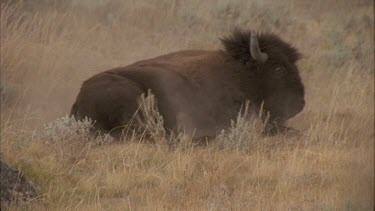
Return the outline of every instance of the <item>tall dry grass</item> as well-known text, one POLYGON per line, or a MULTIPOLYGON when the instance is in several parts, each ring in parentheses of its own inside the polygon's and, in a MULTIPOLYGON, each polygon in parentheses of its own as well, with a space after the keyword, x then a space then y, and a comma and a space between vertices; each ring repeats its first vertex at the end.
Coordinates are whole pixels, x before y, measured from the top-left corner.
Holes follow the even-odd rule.
POLYGON ((374 210, 374 35, 373 2, 365 0, 357 1, 257 1, 168 1, 164 0, 122 1, 97 1, 105 3, 97 4, 81 1, 31 1, 23 0, 1 4, 1 124, 1 154, 3 160, 21 169, 29 177, 41 185, 41 198, 29 204, 13 205, 9 209, 56 210, 190 209, 291 210, 374 210), (247 140, 240 131, 241 127, 234 125, 234 132, 220 136, 220 140, 205 147, 194 147, 188 137, 176 137, 182 140, 175 148, 161 142, 156 144, 138 143, 142 137, 133 136, 132 141, 126 143, 108 144, 91 140, 85 133, 88 123, 78 123, 68 119, 56 119, 67 114, 82 81, 94 74, 111 67, 123 66, 135 61, 173 51, 192 48, 212 49, 220 48, 218 37, 226 35, 237 25, 261 31, 273 31, 300 49, 304 57, 298 64, 306 89, 306 106, 303 112, 290 121, 289 125, 299 130, 300 134, 263 137, 254 132, 247 140), (42 125, 52 122, 49 128, 42 125))

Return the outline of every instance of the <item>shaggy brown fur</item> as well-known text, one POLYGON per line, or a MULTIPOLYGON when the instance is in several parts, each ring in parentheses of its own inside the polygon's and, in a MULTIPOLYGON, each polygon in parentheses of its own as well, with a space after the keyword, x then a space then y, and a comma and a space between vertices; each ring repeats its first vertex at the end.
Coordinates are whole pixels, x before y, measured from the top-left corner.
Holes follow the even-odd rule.
POLYGON ((150 88, 158 100, 158 110, 164 118, 165 128, 173 130, 181 128, 188 132, 195 131, 196 137, 207 136, 215 136, 218 131, 229 126, 231 119, 235 118, 241 106, 246 100, 250 100, 254 111, 258 111, 264 101, 264 109, 270 113, 270 121, 279 128, 283 126, 286 120, 294 116, 304 108, 304 88, 295 63, 299 58, 299 53, 292 47, 273 34, 258 34, 259 44, 262 51, 268 54, 269 59, 264 63, 259 63, 251 58, 249 49, 250 31, 237 30, 230 36, 222 39, 224 50, 211 51, 199 50, 189 50, 176 52, 150 59, 137 62, 128 66, 112 69, 98 74, 85 81, 72 108, 71 114, 81 118, 88 116, 96 121, 95 127, 106 132, 116 127, 127 124, 138 107, 136 99, 150 88))

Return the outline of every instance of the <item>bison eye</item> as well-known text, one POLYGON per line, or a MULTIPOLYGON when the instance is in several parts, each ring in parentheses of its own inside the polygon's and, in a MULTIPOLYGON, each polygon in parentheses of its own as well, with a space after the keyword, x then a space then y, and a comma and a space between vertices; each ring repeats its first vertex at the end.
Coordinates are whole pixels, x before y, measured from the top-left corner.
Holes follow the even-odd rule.
POLYGON ((276 69, 275 67, 274 73, 281 76, 285 74, 285 68, 281 67, 277 67, 276 69))

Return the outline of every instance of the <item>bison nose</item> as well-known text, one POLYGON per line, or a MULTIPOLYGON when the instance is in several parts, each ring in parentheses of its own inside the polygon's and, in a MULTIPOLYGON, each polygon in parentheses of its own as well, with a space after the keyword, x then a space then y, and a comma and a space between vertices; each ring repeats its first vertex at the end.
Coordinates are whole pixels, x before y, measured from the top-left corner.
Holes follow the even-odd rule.
POLYGON ((296 105, 297 109, 296 107, 296 113, 298 113, 303 110, 303 109, 305 105, 305 100, 303 99, 301 99, 297 101, 296 105))
POLYGON ((300 103, 301 108, 303 108, 305 105, 305 101, 306 100, 302 99, 301 98, 300 103))
POLYGON ((287 109, 287 114, 288 118, 290 118, 296 115, 303 110, 304 106, 305 106, 305 102, 304 99, 295 99, 294 101, 290 103, 287 109))

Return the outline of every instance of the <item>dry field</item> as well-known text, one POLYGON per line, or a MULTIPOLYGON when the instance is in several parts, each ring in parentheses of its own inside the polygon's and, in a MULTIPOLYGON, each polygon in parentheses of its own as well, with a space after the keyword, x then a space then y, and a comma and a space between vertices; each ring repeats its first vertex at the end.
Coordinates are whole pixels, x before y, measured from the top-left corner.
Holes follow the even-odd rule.
POLYGON ((12 204, 9 210, 248 210, 374 210, 374 3, 370 0, 332 0, 326 1, 292 0, 284 1, 268 0, 198 1, 161 0, 95 1, 24 0, 18 4, 16 0, 3 0, 1 6, 1 159, 24 172, 26 176, 40 185, 40 198, 26 204, 12 204), (216 49, 221 47, 218 38, 229 34, 235 26, 276 33, 299 49, 304 57, 298 64, 306 89, 306 106, 302 113, 289 121, 288 125, 297 129, 301 133, 262 137, 257 128, 242 122, 207 146, 194 148, 187 137, 178 137, 182 140, 171 148, 160 134, 155 136, 156 144, 138 143, 145 138, 137 136, 122 143, 102 143, 110 139, 90 140, 86 132, 88 122, 76 122, 68 118, 60 118, 68 113, 83 80, 94 74, 111 67, 123 66, 135 61, 183 49, 216 49))

